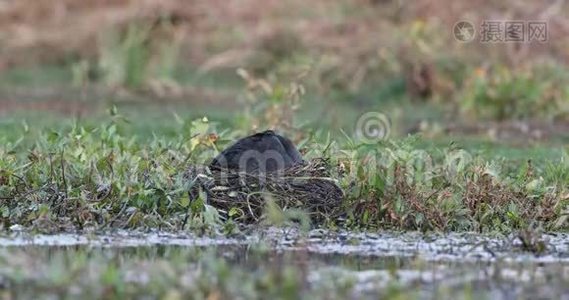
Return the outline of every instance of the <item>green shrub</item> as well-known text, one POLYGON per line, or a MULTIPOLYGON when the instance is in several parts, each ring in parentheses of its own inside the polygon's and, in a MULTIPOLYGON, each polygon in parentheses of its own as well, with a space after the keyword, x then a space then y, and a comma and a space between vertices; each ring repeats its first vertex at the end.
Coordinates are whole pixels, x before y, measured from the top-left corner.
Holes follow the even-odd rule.
POLYGON ((495 120, 552 118, 567 113, 569 99, 566 91, 567 75, 560 73, 554 73, 555 70, 533 68, 529 70, 514 70, 502 66, 489 69, 491 70, 476 69, 466 81, 458 99, 463 113, 472 117, 495 120))

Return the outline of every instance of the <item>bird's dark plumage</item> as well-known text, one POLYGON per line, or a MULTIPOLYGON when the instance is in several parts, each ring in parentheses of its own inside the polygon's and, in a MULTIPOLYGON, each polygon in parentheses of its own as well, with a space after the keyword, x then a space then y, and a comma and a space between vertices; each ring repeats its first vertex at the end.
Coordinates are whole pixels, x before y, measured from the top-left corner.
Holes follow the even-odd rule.
POLYGON ((220 153, 217 157, 214 158, 210 164, 210 168, 215 169, 223 169, 234 170, 249 173, 264 173, 282 170, 303 162, 302 156, 291 141, 285 137, 277 134, 273 130, 268 130, 263 132, 252 135, 239 140, 234 144, 220 153))

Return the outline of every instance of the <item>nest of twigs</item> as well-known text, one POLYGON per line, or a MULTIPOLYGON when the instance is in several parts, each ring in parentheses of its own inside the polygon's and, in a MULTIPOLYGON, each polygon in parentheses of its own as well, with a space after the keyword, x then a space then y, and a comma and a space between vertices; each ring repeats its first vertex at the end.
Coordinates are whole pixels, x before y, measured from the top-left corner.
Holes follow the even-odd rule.
POLYGON ((343 191, 330 176, 329 165, 325 159, 318 159, 305 164, 292 167, 276 173, 264 174, 249 174, 228 170, 220 170, 194 166, 189 167, 188 174, 191 184, 189 193, 191 200, 197 197, 200 188, 206 196, 206 202, 219 210, 222 215, 244 223, 253 223, 262 220, 267 201, 272 200, 284 211, 292 209, 298 209, 309 213, 312 221, 319 223, 332 218, 341 213, 341 205, 343 197, 343 191))

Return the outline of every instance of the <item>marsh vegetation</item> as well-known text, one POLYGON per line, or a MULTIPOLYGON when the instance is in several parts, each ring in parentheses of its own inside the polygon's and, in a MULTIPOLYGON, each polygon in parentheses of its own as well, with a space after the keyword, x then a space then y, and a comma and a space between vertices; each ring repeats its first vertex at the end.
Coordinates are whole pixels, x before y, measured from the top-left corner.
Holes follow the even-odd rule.
POLYGON ((7 298, 34 298, 40 294, 60 298, 120 298, 124 297, 220 299, 227 298, 453 298, 560 298, 568 296, 569 162, 569 88, 567 4, 561 1, 532 3, 477 1, 418 1, 314 0, 309 10, 303 1, 163 1, 129 2, 17 0, 0 5, 0 289, 7 298), (316 195, 334 195, 327 189, 294 193, 289 189, 263 189, 248 183, 238 196, 223 186, 212 186, 218 198, 201 191, 190 202, 188 171, 206 165, 236 139, 271 128, 290 138, 310 167, 287 173, 332 182, 341 189, 341 200, 319 211, 316 195), (455 22, 466 19, 477 25, 488 19, 547 20, 549 37, 546 43, 461 43, 451 35, 455 22))

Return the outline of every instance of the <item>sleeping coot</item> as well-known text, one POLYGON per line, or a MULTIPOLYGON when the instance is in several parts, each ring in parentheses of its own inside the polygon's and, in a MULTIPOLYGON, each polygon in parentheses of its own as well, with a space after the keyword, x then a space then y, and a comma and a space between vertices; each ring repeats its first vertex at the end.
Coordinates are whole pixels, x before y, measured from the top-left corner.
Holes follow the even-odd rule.
POLYGON ((271 130, 267 130, 241 139, 231 146, 223 151, 216 157, 212 161, 209 165, 210 169, 223 170, 230 170, 249 173, 251 174, 268 173, 283 170, 290 167, 304 162, 299 152, 290 140, 278 134, 271 130))

